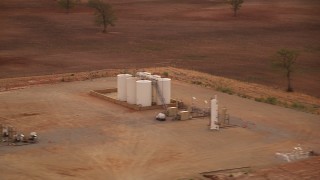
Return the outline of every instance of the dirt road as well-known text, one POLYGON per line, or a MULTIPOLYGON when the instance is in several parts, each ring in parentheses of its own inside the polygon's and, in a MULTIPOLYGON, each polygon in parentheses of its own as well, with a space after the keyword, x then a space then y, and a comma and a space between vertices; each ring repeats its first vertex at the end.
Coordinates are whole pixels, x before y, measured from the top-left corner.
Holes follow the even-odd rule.
POLYGON ((197 119, 179 122, 173 121, 159 122, 154 120, 154 116, 161 110, 138 112, 89 96, 88 92, 93 89, 102 89, 116 86, 115 78, 103 78, 90 81, 75 82, 36 86, 24 89, 0 93, 0 122, 12 124, 23 132, 38 131, 40 138, 40 143, 34 145, 13 147, 9 146, 0 146, 0 174, 3 179, 76 179, 161 179, 176 179, 188 177, 192 174, 212 170, 244 166, 263 167, 283 162, 274 157, 276 152, 287 151, 299 143, 312 148, 316 151, 320 151, 319 137, 320 120, 319 116, 296 111, 220 93, 207 88, 203 88, 179 82, 174 82, 172 91, 175 98, 190 102, 192 96, 197 97, 197 106, 204 106, 203 100, 208 99, 217 93, 220 107, 227 106, 232 117, 231 122, 242 127, 223 129, 218 132, 208 130, 208 119, 197 119), (245 121, 249 121, 256 126, 243 127, 245 121))

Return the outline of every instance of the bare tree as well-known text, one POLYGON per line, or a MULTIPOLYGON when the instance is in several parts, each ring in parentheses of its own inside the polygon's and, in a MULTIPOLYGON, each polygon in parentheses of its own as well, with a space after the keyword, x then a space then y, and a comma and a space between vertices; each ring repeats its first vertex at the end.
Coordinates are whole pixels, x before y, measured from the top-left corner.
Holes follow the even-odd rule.
POLYGON ((67 10, 66 11, 68 14, 71 8, 72 9, 76 4, 79 0, 58 0, 58 4, 63 8, 67 10))
POLYGON ((275 60, 273 62, 274 67, 277 67, 285 71, 287 80, 287 92, 293 92, 293 88, 291 82, 292 78, 291 77, 292 73, 293 73, 297 58, 299 55, 299 53, 293 50, 285 49, 279 49, 281 50, 277 51, 275 60))
POLYGON ((111 4, 104 2, 106 1, 100 0, 89 0, 88 2, 88 6, 95 9, 96 11, 95 10, 96 23, 99 25, 103 25, 103 33, 106 33, 107 26, 109 25, 113 26, 116 24, 114 24, 117 18, 116 17, 112 7, 111 4))
POLYGON ((242 5, 244 1, 245 0, 228 0, 229 3, 232 7, 232 9, 234 13, 234 17, 238 16, 237 15, 237 12, 240 8, 242 5))

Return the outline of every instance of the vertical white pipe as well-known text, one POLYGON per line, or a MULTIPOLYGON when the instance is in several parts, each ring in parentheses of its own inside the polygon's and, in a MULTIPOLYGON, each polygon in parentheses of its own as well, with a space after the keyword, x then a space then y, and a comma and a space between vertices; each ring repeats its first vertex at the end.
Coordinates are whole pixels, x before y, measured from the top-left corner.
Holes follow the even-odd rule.
POLYGON ((215 99, 212 99, 211 102, 211 118, 210 129, 219 130, 218 119, 218 105, 217 100, 215 95, 215 99))

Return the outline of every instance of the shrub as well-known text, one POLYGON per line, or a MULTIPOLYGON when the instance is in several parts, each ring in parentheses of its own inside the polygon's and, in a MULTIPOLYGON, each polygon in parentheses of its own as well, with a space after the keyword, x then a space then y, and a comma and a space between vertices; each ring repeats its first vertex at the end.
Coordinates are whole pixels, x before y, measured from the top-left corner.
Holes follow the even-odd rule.
POLYGON ((305 108, 307 107, 302 104, 298 102, 295 102, 291 104, 291 107, 294 109, 303 110, 307 109, 305 108))
POLYGON ((277 98, 273 97, 269 97, 264 101, 269 104, 276 105, 278 102, 277 98))
POLYGON ((240 93, 236 94, 240 97, 245 98, 251 99, 249 98, 251 97, 245 94, 241 94, 240 93))
POLYGON ((232 95, 233 94, 234 94, 233 90, 231 89, 232 88, 219 86, 215 89, 218 91, 232 95))
POLYGON ((165 77, 169 77, 169 73, 168 72, 164 72, 161 74, 165 77))
POLYGON ((269 97, 267 98, 255 98, 255 101, 260 102, 262 102, 274 105, 278 104, 280 102, 276 99, 278 98, 273 97, 269 97))
POLYGON ((191 81, 192 84, 201 85, 203 83, 200 81, 194 80, 196 81, 191 81))

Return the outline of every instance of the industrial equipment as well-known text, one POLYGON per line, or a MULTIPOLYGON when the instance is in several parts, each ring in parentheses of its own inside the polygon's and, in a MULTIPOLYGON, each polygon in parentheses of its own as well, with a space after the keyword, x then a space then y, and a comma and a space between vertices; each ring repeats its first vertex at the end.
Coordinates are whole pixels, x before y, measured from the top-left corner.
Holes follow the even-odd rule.
POLYGON ((156 116, 156 120, 163 121, 167 120, 166 119, 166 115, 164 113, 160 113, 156 116))
POLYGON ((25 145, 38 142, 38 137, 36 132, 31 132, 29 137, 28 138, 22 133, 17 133, 17 131, 13 126, 5 125, 0 124, 0 128, 1 136, 0 134, 1 139, 0 143, 4 143, 4 142, 8 145, 25 145))

